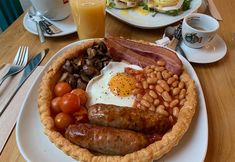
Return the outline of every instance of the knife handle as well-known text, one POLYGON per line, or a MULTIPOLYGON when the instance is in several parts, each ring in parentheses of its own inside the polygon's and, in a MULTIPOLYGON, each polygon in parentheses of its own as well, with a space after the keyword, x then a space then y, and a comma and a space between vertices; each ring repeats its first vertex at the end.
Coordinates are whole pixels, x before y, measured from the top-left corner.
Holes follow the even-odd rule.
POLYGON ((36 22, 37 31, 39 36, 40 42, 43 43, 45 42, 45 38, 43 33, 38 22, 36 22))
POLYGON ((38 22, 40 23, 39 24, 40 28, 48 34, 50 35, 54 34, 44 21, 43 20, 38 22))
POLYGON ((178 44, 179 40, 174 37, 173 38, 172 40, 171 40, 167 46, 169 48, 175 50, 178 44))

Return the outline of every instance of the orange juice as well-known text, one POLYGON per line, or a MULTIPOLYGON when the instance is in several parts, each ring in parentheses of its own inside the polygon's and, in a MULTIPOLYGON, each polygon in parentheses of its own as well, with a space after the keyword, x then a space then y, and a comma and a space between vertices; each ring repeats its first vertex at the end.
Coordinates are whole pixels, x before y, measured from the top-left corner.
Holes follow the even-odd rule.
POLYGON ((105 31, 105 0, 71 0, 69 1, 70 3, 71 9, 73 16, 75 24, 76 23, 78 35, 79 35, 79 39, 98 38, 104 37, 105 31))

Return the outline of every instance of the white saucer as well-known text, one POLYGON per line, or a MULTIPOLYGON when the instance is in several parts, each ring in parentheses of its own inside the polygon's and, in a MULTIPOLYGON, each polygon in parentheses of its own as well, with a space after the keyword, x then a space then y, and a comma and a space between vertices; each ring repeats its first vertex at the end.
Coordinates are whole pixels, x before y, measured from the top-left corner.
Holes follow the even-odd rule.
MULTIPOLYGON (((49 19, 50 22, 62 30, 62 32, 56 34, 50 35, 46 33, 44 35, 47 37, 55 37, 67 35, 72 33, 76 32, 76 25, 74 24, 72 15, 70 13, 70 16, 63 20, 59 21, 50 21, 49 19)), ((23 20, 23 24, 25 29, 31 33, 34 34, 38 35, 35 22, 30 19, 28 13, 26 13, 23 20)))
POLYGON ((218 35, 216 35, 212 41, 209 44, 202 48, 198 49, 196 49, 190 48, 183 43, 182 41, 181 46, 181 47, 184 51, 186 56, 187 56, 188 61, 195 63, 210 63, 215 62, 221 59, 225 56, 227 51, 227 47, 223 39, 218 35))

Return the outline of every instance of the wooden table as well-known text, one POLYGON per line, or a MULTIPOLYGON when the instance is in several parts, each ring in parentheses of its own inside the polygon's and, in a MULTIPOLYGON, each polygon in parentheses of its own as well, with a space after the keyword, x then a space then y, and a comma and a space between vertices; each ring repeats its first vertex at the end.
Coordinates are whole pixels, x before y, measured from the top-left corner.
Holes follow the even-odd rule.
MULTIPOLYGON (((209 127, 209 145, 205 162, 230 162, 235 161, 235 131, 234 127, 235 121, 235 48, 235 41, 232 36, 232 32, 235 32, 235 19, 233 15, 235 7, 235 1, 227 0, 222 1, 218 0, 214 0, 224 20, 220 24, 219 34, 226 42, 228 49, 227 55, 221 60, 215 63, 207 64, 192 64, 200 80, 204 93, 207 107, 209 127)), ((47 38, 46 43, 42 44, 39 43, 38 37, 26 31, 22 25, 23 15, 22 15, 3 33, 0 36, 0 65, 3 63, 10 63, 13 59, 15 53, 20 45, 25 45, 29 46, 31 56, 49 46, 50 52, 44 60, 42 64, 45 64, 53 54, 63 47, 70 43, 78 40, 76 33, 62 37, 52 38, 47 38)), ((127 25, 108 15, 106 23, 106 34, 119 35, 129 38, 146 40, 152 42, 160 38, 165 28, 153 30, 144 30, 135 28, 127 25)), ((12 162, 21 162, 25 161, 19 152, 16 144, 15 131, 14 129, 0 157, 0 161, 5 162, 7 161, 12 162)), ((186 161, 190 161, 190 159, 186 159, 186 161)))

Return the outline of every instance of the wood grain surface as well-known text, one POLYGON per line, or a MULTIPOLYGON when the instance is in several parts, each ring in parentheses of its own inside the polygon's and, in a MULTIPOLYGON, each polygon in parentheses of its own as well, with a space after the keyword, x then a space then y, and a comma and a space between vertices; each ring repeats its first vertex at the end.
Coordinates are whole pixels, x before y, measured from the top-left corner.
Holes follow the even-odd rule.
MULTIPOLYGON (((235 121, 235 48, 235 41, 232 35, 235 30, 235 16, 233 16, 235 11, 235 1, 231 0, 214 0, 214 1, 224 20, 220 22, 220 28, 218 33, 226 42, 228 49, 226 56, 221 60, 217 62, 208 64, 192 64, 200 80, 205 97, 208 115, 209 133, 209 138, 208 149, 205 161, 208 162, 235 162, 235 131, 234 127, 235 121)), ((73 42, 79 40, 76 33, 61 37, 51 38, 46 38, 46 42, 44 44, 40 44, 37 36, 30 33, 25 30, 22 23, 24 15, 21 15, 7 30, 0 35, 0 65, 4 63, 11 63, 17 50, 20 45, 24 45, 29 46, 29 51, 30 57, 47 47, 51 48, 48 54, 42 63, 42 65, 46 63, 53 54, 63 47, 73 42)), ((106 35, 112 35, 121 36, 134 39, 140 39, 152 42, 160 38, 163 34, 164 28, 152 30, 145 30, 132 27, 108 15, 107 14, 106 25, 106 35)), ((14 129, 3 151, 0 156, 0 162, 23 162, 25 161, 21 155, 16 144, 15 131, 14 129)), ((185 161, 190 161, 190 159, 185 159, 185 161)))

